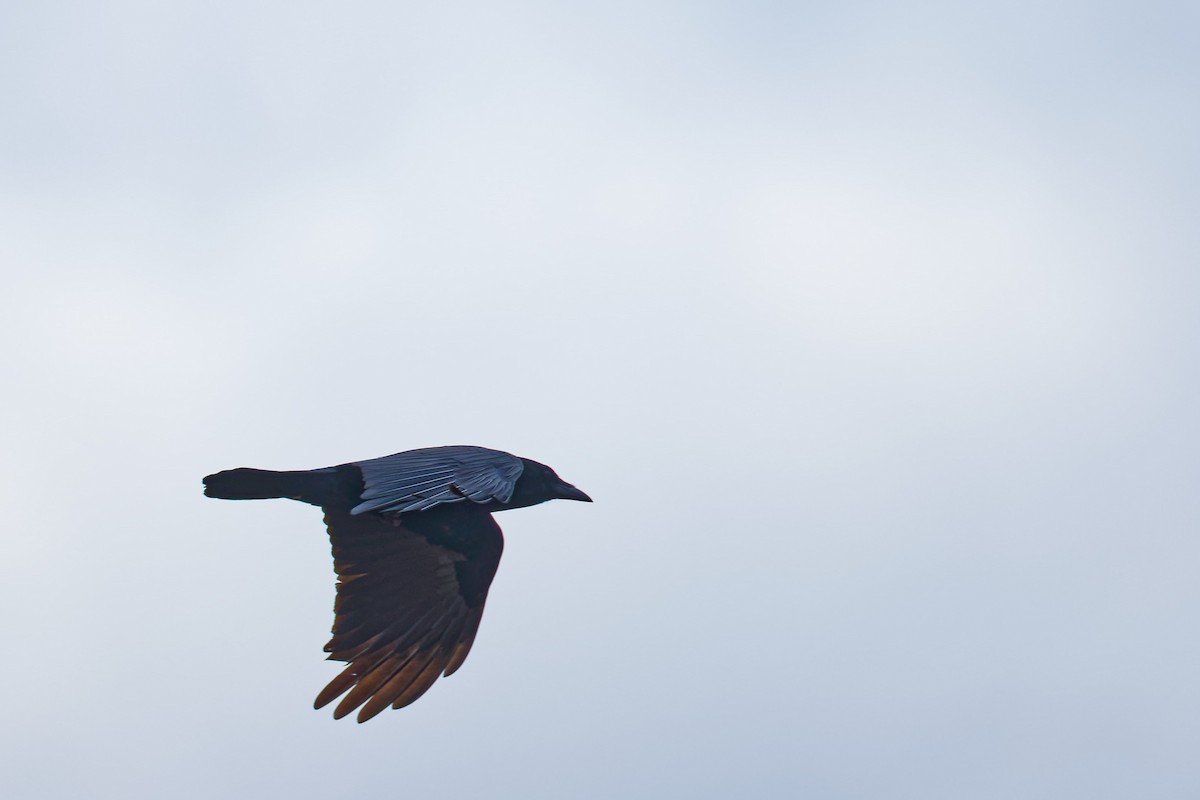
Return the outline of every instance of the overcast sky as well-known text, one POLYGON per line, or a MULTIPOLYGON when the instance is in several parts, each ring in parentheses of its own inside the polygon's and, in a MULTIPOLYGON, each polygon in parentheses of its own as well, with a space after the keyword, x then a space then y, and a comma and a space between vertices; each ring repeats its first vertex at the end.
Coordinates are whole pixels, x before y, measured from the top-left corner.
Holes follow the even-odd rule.
POLYGON ((1200 15, 1190 2, 1004 2, 235 3, 207 2, 7 3, 0 8, 0 364, 4 378, 0 475, 6 516, 0 590, 6 617, 0 764, 6 796, 23 798, 482 797, 527 800, 574 798, 1179 798, 1200 796, 1200 491, 1200 149, 1200 15), (475 648, 463 669, 409 708, 358 725, 310 707, 338 666, 321 659, 332 619, 333 573, 319 511, 291 502, 226 503, 203 498, 200 477, 227 467, 311 468, 437 444, 484 444, 549 463, 596 504, 553 503, 500 516, 508 544, 475 648))

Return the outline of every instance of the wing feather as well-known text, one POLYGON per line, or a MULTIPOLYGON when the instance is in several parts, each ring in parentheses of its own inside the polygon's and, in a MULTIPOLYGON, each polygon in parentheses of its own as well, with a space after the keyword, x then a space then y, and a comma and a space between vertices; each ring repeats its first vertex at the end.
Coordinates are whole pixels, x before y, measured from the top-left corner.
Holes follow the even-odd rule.
POLYGON ((459 636, 466 619, 460 617, 441 632, 432 632, 423 643, 425 647, 419 652, 408 658, 402 668, 395 672, 386 683, 379 687, 361 709, 358 716, 360 722, 371 718, 391 705, 396 709, 408 703, 400 703, 411 695, 413 701, 430 688, 440 675, 448 657, 448 649, 459 636))
POLYGON ((359 708, 358 721, 365 721, 390 706, 399 708, 417 699, 441 676, 460 667, 477 633, 487 592, 499 562, 504 539, 488 511, 470 503, 443 506, 420 515, 353 514, 343 510, 325 509, 338 579, 332 637, 325 647, 330 659, 349 663, 318 695, 314 704, 318 709, 341 697, 333 715, 339 719, 359 708))
POLYGON ((456 644, 443 674, 448 677, 460 668, 469 653, 474 641, 481 620, 483 608, 481 606, 473 610, 472 615, 465 627, 464 634, 456 644))
POLYGON ((442 504, 469 501, 477 503, 496 501, 508 502, 523 468, 523 462, 511 454, 485 448, 469 446, 449 446, 408 451, 380 458, 354 463, 362 472, 364 487, 360 501, 350 512, 357 515, 370 511, 401 512, 423 510, 442 504))

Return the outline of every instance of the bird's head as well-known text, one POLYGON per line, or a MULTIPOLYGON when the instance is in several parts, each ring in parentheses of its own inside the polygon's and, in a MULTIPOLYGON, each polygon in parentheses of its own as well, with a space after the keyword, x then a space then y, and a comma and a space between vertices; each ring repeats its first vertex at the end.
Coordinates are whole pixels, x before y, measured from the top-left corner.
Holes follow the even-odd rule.
POLYGON ((520 507, 532 505, 554 499, 563 499, 592 502, 588 495, 571 484, 561 479, 552 468, 538 462, 522 458, 523 470, 515 485, 512 497, 506 505, 510 507, 520 507))

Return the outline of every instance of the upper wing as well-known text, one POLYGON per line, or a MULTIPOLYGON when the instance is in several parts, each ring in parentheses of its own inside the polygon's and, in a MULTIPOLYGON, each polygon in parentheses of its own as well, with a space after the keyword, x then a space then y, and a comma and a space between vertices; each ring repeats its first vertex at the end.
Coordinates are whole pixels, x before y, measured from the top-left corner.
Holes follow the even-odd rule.
POLYGON ((325 647, 331 660, 349 661, 349 666, 320 692, 314 704, 318 709, 348 691, 334 711, 338 719, 362 705, 357 721, 366 721, 390 705, 396 709, 415 701, 442 675, 449 675, 459 668, 469 652, 480 622, 487 592, 499 562, 504 542, 500 529, 487 511, 469 504, 437 509, 403 518, 372 514, 358 515, 327 509, 326 520, 332 543, 335 569, 339 578, 332 639, 325 647))
POLYGON ((401 512, 422 510, 444 503, 453 503, 468 499, 478 503, 484 503, 494 500, 506 502, 510 499, 516 482, 523 469, 522 460, 507 453, 474 446, 450 446, 415 450, 355 463, 361 469, 364 483, 361 500, 351 511, 352 515, 369 511, 390 511, 401 512))

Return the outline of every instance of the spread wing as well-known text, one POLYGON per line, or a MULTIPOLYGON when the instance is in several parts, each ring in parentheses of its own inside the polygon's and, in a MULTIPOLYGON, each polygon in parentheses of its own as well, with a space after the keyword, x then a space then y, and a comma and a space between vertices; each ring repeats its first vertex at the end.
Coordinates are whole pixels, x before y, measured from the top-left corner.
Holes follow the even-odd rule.
POLYGON ((355 515, 327 508, 326 517, 338 579, 333 637, 325 647, 330 659, 349 662, 348 667, 319 693, 314 706, 319 709, 345 692, 333 715, 339 719, 361 706, 358 722, 369 719, 388 707, 401 708, 419 698, 441 675, 450 675, 462 665, 476 636, 489 586, 498 566, 503 546, 502 532, 489 513, 470 503, 400 517, 374 514, 355 515))
POLYGON ((507 453, 474 446, 451 446, 415 450, 355 463, 362 471, 364 487, 359 503, 350 511, 355 515, 370 511, 388 511, 401 512, 423 510, 441 504, 470 500, 480 504, 494 501, 507 502, 511 497, 515 484, 523 469, 522 460, 507 453))

